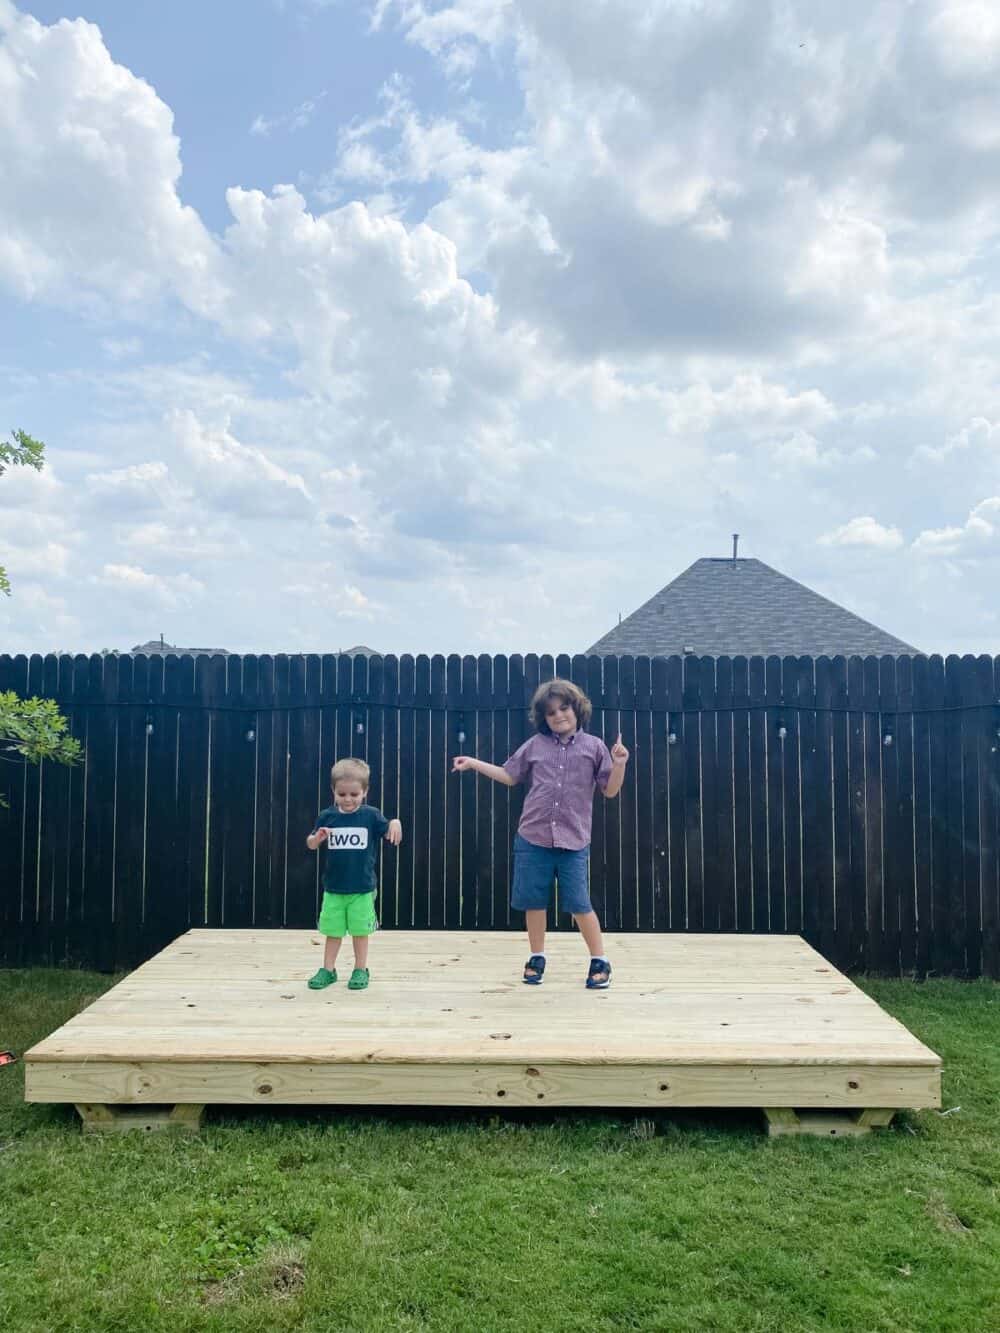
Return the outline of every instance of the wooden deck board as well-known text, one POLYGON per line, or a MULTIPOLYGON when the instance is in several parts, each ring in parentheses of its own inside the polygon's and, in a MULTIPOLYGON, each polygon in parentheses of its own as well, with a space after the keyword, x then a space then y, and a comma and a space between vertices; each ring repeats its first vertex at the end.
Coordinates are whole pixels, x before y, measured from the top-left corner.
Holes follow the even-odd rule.
POLYGON ((26 1099, 96 1104, 255 1102, 442 1104, 673 1105, 851 1108, 940 1105, 940 1059, 797 936, 621 935, 607 939, 616 974, 607 992, 587 992, 582 984, 586 960, 580 940, 569 934, 549 937, 547 981, 537 989, 519 984, 526 948, 520 933, 383 932, 372 942, 372 985, 364 993, 346 990, 350 948, 340 983, 315 993, 304 985, 320 959, 321 938, 314 931, 198 930, 187 933, 26 1054, 26 1099))

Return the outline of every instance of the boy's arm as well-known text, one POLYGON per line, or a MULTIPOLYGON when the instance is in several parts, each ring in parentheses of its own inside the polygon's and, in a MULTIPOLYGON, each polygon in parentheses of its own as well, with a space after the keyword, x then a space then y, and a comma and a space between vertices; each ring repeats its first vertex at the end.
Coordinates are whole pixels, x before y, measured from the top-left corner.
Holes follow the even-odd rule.
POLYGON ((501 766, 491 764, 471 756, 456 756, 453 761, 453 772, 461 772, 471 770, 509 787, 516 785, 516 779, 501 766))
POLYGON ((620 732, 616 741, 610 752, 611 760, 611 771, 603 794, 608 799, 614 798, 620 791, 624 781, 629 752, 622 742, 620 732))
POLYGON ((321 826, 307 836, 306 842, 308 849, 314 851, 328 838, 328 832, 327 828, 321 826))
POLYGON ((388 819, 380 809, 373 808, 372 815, 372 830, 376 838, 382 838, 394 845, 399 845, 402 839, 402 825, 398 818, 388 819))

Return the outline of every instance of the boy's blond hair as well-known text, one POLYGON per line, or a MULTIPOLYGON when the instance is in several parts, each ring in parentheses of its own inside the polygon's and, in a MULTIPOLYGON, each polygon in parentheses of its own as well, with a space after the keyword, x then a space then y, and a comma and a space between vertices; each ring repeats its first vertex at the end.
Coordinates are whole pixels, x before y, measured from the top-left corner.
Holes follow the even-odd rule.
POLYGON ((370 766, 362 760, 355 758, 347 758, 337 761, 332 767, 330 776, 331 784, 331 789, 335 790, 337 782, 341 780, 358 781, 364 790, 368 790, 370 782, 370 766))

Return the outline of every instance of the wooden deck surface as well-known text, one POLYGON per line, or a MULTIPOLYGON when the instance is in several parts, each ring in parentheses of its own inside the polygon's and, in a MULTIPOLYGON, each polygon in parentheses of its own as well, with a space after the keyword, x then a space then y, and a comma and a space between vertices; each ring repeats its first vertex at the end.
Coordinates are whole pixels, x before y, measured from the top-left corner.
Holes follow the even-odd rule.
POLYGON ((304 984, 321 960, 322 940, 315 931, 194 930, 183 936, 26 1054, 27 1100, 99 1103, 328 1102, 477 1105, 506 1098, 508 1104, 766 1106, 854 1108, 940 1106, 940 1059, 797 936, 619 934, 607 939, 615 979, 607 992, 585 991, 586 952, 576 935, 549 936, 545 985, 524 987, 519 974, 528 950, 520 933, 382 932, 371 941, 371 987, 364 992, 349 992, 350 944, 341 952, 341 982, 315 993, 304 984))

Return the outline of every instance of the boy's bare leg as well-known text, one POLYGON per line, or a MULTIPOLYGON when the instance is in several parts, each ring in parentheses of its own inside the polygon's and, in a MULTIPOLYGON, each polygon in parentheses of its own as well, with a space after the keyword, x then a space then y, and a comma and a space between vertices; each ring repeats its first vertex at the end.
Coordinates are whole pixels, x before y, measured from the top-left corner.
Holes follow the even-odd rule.
POLYGON ((528 938, 530 951, 532 955, 544 952, 547 917, 546 909, 528 909, 525 913, 528 938))
POLYGON ((589 949, 591 957, 604 956, 604 948, 601 927, 596 911, 592 911, 588 913, 575 915, 574 919, 589 949))
POLYGON ((334 970, 337 957, 342 943, 342 939, 338 937, 326 937, 323 966, 329 971, 334 970))
POLYGON ((352 940, 354 952, 354 964, 356 968, 366 969, 368 961, 369 936, 353 936, 352 940))

